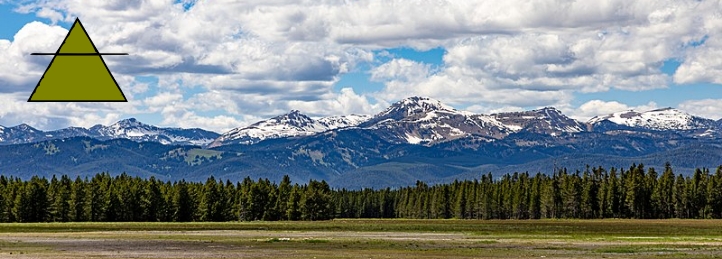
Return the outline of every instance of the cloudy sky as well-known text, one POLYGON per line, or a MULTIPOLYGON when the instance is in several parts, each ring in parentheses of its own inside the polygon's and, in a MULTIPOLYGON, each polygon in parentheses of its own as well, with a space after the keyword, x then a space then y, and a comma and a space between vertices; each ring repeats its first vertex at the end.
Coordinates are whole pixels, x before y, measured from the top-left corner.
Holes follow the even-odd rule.
POLYGON ((692 114, 715 119, 722 119, 722 1, 660 0, 535 0, 480 1, 470 0, 261 0, 194 0, 0 0, 0 125, 9 126, 25 123, 47 130, 71 126, 107 125, 124 118, 135 117, 144 122, 163 126, 200 127, 221 132, 296 109, 313 116, 379 112, 392 103, 408 96, 428 96, 460 109, 483 113, 553 106, 576 119, 586 120, 593 116, 628 109, 646 110, 674 106, 692 114), (100 52, 128 52, 129 56, 103 56, 129 103, 30 103, 26 102, 52 57, 28 55, 34 52, 55 52, 77 16, 81 21, 100 52))

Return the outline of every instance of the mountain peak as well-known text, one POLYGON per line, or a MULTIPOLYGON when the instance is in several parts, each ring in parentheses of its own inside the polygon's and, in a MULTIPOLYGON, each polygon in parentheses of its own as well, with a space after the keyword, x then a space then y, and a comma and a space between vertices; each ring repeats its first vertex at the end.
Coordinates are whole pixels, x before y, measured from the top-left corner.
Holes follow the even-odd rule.
POLYGON ((38 130, 31 126, 25 123, 24 123, 17 125, 9 128, 12 129, 17 129, 25 131, 38 131, 38 130))
POLYGON ((417 114, 422 114, 437 111, 451 112, 454 113, 459 112, 454 108, 444 104, 440 101, 432 98, 414 96, 416 97, 409 97, 401 100, 393 104, 384 111, 378 114, 376 117, 382 119, 392 118, 397 120, 417 114))
POLYGON ((550 116, 554 116, 550 114, 559 115, 563 114, 561 111, 554 107, 547 106, 549 107, 545 107, 533 110, 533 112, 537 112, 537 113, 549 115, 550 116))
POLYGON ((126 119, 120 120, 113 125, 116 125, 124 127, 137 127, 145 125, 145 124, 139 121, 135 118, 131 117, 126 119))
POLYGON ((394 105, 403 105, 413 107, 419 107, 424 108, 427 110, 456 110, 452 107, 444 104, 439 100, 427 97, 415 96, 409 97, 399 101, 394 105))
POLYGON ((333 129, 355 126, 369 119, 371 116, 361 115, 333 116, 322 118, 315 120, 297 110, 291 110, 290 112, 279 116, 257 122, 249 126, 236 128, 224 133, 213 142, 209 147, 214 147, 226 144, 234 143, 243 144, 253 144, 266 139, 270 139, 303 136, 307 136, 333 129))
POLYGON ((566 133, 571 133, 580 132, 585 130, 585 126, 581 123, 565 115, 559 110, 554 107, 545 107, 529 111, 513 112, 505 112, 492 114, 495 118, 516 131, 524 130, 531 132, 548 134, 555 136, 566 133))
POLYGON ((294 109, 285 114, 274 117, 270 119, 259 122, 250 126, 258 126, 281 125, 287 125, 295 127, 308 127, 312 124, 314 124, 314 120, 308 116, 302 113, 298 110, 294 109))
POLYGON ((597 116, 591 119, 588 123, 596 126, 604 121, 607 121, 618 125, 630 127, 638 127, 655 130, 689 130, 708 127, 712 124, 712 120, 696 117, 685 112, 672 107, 656 109, 643 112, 639 112, 632 110, 628 110, 614 113, 604 116, 597 116))

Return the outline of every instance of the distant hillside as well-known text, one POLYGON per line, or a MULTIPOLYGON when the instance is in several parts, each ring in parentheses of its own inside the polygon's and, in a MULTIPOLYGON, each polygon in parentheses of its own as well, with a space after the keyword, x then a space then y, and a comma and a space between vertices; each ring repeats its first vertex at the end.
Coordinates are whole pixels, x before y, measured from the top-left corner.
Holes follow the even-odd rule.
POLYGON ((295 182, 306 182, 311 179, 326 180, 336 187, 358 188, 367 187, 406 186, 420 180, 432 183, 477 178, 480 174, 491 172, 495 175, 519 171, 550 173, 556 168, 565 167, 571 170, 583 170, 587 165, 611 167, 642 163, 658 167, 669 161, 683 173, 697 167, 715 167, 722 164, 720 126, 716 121, 692 116, 675 109, 663 109, 646 112, 623 112, 595 118, 588 123, 579 122, 550 107, 529 111, 485 115, 460 111, 431 98, 413 97, 399 101, 375 116, 353 115, 314 119, 295 111, 221 134, 195 129, 160 128, 130 119, 120 121, 110 126, 95 126, 89 129, 71 128, 45 133, 26 125, 6 128, 0 127, 0 141, 5 144, 0 150, 0 172, 24 177, 55 174, 90 175, 104 171, 170 180, 180 179, 203 180, 212 175, 223 179, 238 180, 248 177, 278 180, 287 173, 295 182))

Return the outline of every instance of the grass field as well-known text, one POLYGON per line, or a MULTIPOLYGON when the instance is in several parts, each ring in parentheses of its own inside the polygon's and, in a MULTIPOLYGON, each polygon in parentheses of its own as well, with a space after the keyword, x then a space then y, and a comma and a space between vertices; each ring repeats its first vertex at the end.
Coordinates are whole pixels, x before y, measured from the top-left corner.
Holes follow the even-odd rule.
POLYGON ((718 258, 722 257, 722 220, 611 220, 531 220, 483 221, 461 220, 337 220, 320 222, 164 223, 68 223, 0 224, 0 258, 718 258))

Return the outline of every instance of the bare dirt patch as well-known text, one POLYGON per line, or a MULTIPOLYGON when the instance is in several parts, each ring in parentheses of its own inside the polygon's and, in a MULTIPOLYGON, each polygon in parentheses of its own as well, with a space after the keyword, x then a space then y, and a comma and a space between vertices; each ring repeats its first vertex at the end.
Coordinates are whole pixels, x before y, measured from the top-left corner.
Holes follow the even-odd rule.
POLYGON ((472 233, 430 232, 296 231, 239 230, 209 230, 205 231, 119 231, 40 233, 3 233, 0 237, 0 258, 36 259, 105 258, 188 258, 204 259, 227 258, 446 258, 657 258, 705 258, 722 255, 722 240, 708 238, 692 239, 688 237, 680 239, 646 237, 636 238, 604 238, 570 239, 563 236, 546 236, 542 235, 520 236, 481 235, 472 233))

